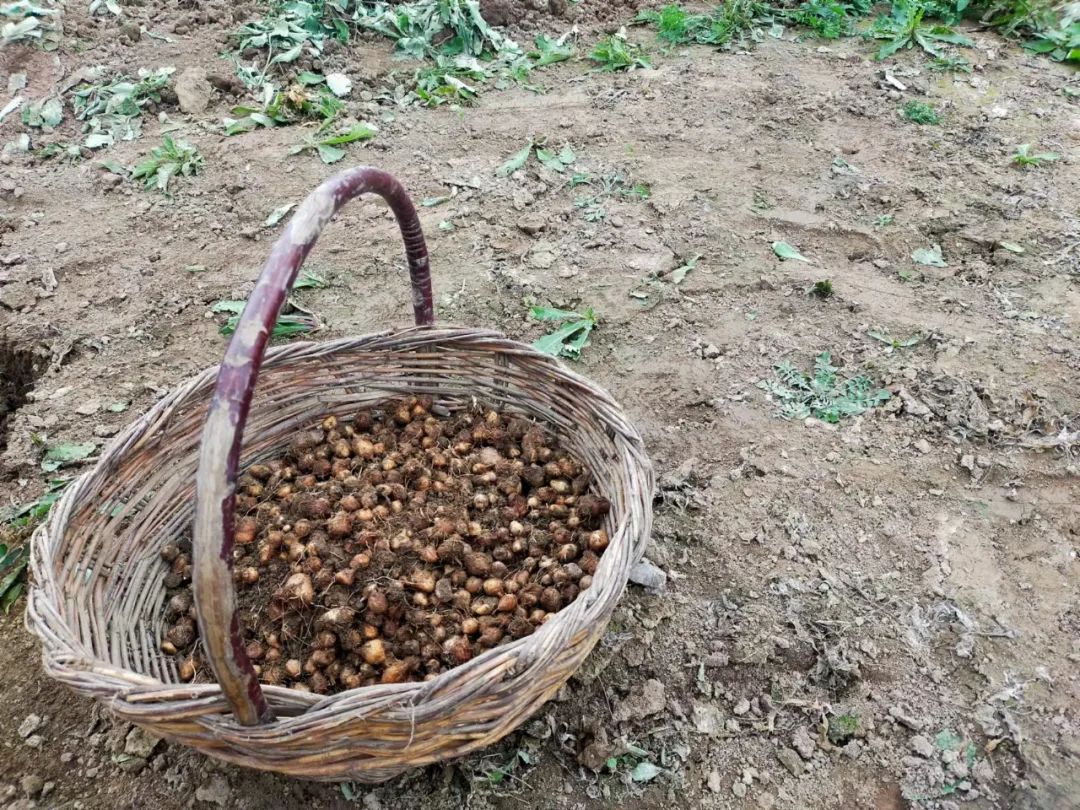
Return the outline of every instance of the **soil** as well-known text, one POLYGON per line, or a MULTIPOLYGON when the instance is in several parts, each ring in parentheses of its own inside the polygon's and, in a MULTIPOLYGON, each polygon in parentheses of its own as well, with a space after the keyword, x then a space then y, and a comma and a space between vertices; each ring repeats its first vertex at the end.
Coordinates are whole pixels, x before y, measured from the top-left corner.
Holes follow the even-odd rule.
MULTIPOLYGON (((1080 594, 1077 590, 1080 268, 1077 74, 974 28, 973 74, 934 74, 914 50, 877 64, 863 39, 823 42, 766 36, 751 51, 659 50, 646 29, 629 34, 653 48, 654 68, 625 75, 600 74, 574 60, 534 76, 543 89, 488 90, 469 109, 401 109, 379 95, 401 67, 384 41, 366 37, 326 58, 355 79, 350 113, 380 123, 374 142, 348 147, 347 163, 369 162, 396 173, 417 198, 453 197, 421 211, 430 242, 440 322, 496 327, 527 342, 543 333, 526 306, 594 307, 601 321, 576 368, 611 391, 646 437, 662 485, 648 560, 667 577, 664 590, 630 586, 602 642, 560 695, 523 727, 487 751, 376 787, 315 785, 225 766, 110 720, 107 709, 54 687, 16 610, 0 620, 7 669, 0 706, 0 805, 60 807, 671 808, 1074 808, 1080 806, 1080 594), (806 370, 824 349, 844 375, 865 374, 895 395, 882 409, 840 421, 783 420, 758 386, 782 360, 806 370), (535 136, 575 151, 574 171, 609 178, 613 193, 578 185, 536 163, 505 179, 494 170, 535 136), (1009 158, 1020 143, 1064 155, 1059 162, 1022 171, 1009 158), (911 99, 930 101, 944 113, 941 126, 915 126, 899 114, 911 99), (937 244, 945 267, 915 264, 911 253, 937 244), (785 240, 811 261, 780 261, 770 245, 785 240), (648 183, 648 200, 617 191, 648 183), (831 296, 806 294, 828 278, 831 296)), ((71 164, 10 154, 0 166, 0 359, 26 351, 46 358, 7 420, 0 498, 21 504, 42 492, 39 440, 102 443, 168 390, 220 359, 224 344, 211 303, 246 296, 278 230, 262 224, 274 208, 298 200, 334 170, 310 155, 287 157, 300 132, 292 126, 223 138, 220 123, 235 101, 217 91, 206 113, 145 115, 143 138, 109 148, 107 159, 130 165, 175 125, 207 158, 202 175, 177 180, 174 200, 119 181, 92 159, 71 164)), ((85 66, 200 68, 228 75, 218 51, 250 6, 151 0, 124 13, 168 42, 68 3, 60 51, 6 48, 0 67, 27 73, 26 98, 39 99, 85 66)), ((328 229, 308 263, 332 285, 295 294, 326 325, 317 340, 405 325, 411 302, 393 224, 378 203, 354 202, 328 229)), ((591 0, 535 18, 559 34, 579 17, 581 51, 589 47, 610 14, 591 0)), ((24 130, 13 115, 0 126, 3 142, 24 130)), ((74 139, 70 110, 59 137, 74 139)))

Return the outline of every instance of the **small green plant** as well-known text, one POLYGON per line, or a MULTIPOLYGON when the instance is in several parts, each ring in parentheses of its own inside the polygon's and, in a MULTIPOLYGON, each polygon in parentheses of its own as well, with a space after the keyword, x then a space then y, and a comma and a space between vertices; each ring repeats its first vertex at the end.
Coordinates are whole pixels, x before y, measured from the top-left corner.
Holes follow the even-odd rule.
POLYGON ((369 140, 375 137, 378 131, 373 125, 366 123, 358 123, 347 129, 330 132, 330 121, 318 128, 314 134, 306 136, 301 143, 293 145, 290 150, 290 154, 297 154, 312 151, 316 152, 324 164, 332 164, 339 161, 346 156, 346 151, 340 147, 350 143, 369 140))
POLYGON ((678 4, 671 4, 658 11, 651 9, 642 10, 634 20, 638 23, 647 23, 657 27, 657 39, 670 44, 704 44, 724 47, 736 39, 742 40, 748 33, 752 33, 758 21, 770 13, 769 6, 757 0, 729 0, 717 6, 711 14, 691 13, 678 4))
POLYGON ((589 337, 598 322, 592 308, 587 308, 583 313, 547 307, 533 307, 530 311, 532 317, 539 321, 550 323, 562 323, 557 330, 538 339, 532 344, 534 348, 546 354, 556 357, 561 356, 576 360, 580 358, 581 351, 587 346, 589 337))
POLYGON ((831 743, 836 746, 843 746, 859 733, 860 727, 860 721, 857 714, 843 714, 828 719, 826 735, 831 743))
POLYGON ((631 70, 638 68, 650 68, 651 64, 641 46, 629 42, 623 37, 612 35, 600 40, 589 55, 589 59, 598 64, 601 71, 608 72, 631 70))
POLYGON ((581 172, 571 176, 569 184, 572 188, 580 186, 589 186, 593 193, 578 195, 574 201, 575 207, 581 210, 584 220, 590 222, 598 222, 607 218, 605 201, 614 197, 637 201, 642 201, 650 198, 651 190, 647 184, 640 182, 632 182, 621 173, 609 173, 593 178, 586 172, 581 172))
POLYGON ((509 761, 501 766, 482 771, 482 775, 489 785, 494 786, 501 784, 506 778, 512 775, 519 765, 524 765, 528 766, 533 764, 533 760, 530 754, 524 750, 517 750, 509 761))
POLYGON ((893 224, 895 221, 895 216, 890 213, 886 213, 877 216, 873 222, 874 226, 880 228, 886 227, 893 224))
POLYGON ((242 105, 232 108, 232 115, 242 116, 237 119, 225 118, 225 134, 230 136, 248 132, 260 127, 272 128, 278 126, 287 125, 303 120, 332 121, 345 106, 328 87, 322 85, 306 86, 299 84, 291 85, 287 90, 279 91, 272 84, 268 83, 263 86, 261 105, 257 107, 242 105))
POLYGON ((1076 18, 1069 22, 1064 19, 1057 23, 1036 31, 1035 36, 1024 44, 1024 48, 1033 53, 1046 54, 1056 61, 1062 61, 1072 63, 1080 63, 1080 11, 1076 18))
POLYGON ((1011 159, 1014 164, 1023 168, 1034 167, 1039 167, 1046 163, 1054 162, 1060 159, 1060 154, 1051 152, 1039 153, 1031 153, 1031 144, 1021 144, 1017 148, 1011 159))
POLYGON ((941 46, 945 43, 970 47, 973 43, 966 37, 956 32, 949 25, 940 24, 930 25, 923 22, 924 18, 931 10, 917 0, 894 0, 890 16, 877 19, 868 33, 874 38, 886 40, 875 55, 878 60, 883 60, 903 49, 918 46, 934 57, 943 58, 945 54, 941 46))
POLYGON ((204 166, 204 160, 197 148, 183 140, 174 141, 170 136, 164 136, 162 146, 152 149, 149 158, 131 168, 131 179, 142 181, 145 188, 158 190, 164 193, 168 193, 170 181, 177 176, 189 177, 198 174, 204 166))
POLYGON ((45 518, 67 484, 67 480, 50 480, 43 496, 30 503, 0 509, 0 610, 7 613, 25 588, 25 572, 28 562, 26 541, 34 527, 45 518))
POLYGON ((28 561, 25 546, 10 549, 5 543, 0 543, 0 608, 6 614, 22 592, 25 586, 23 578, 28 561))
POLYGON ((55 502, 59 499, 68 481, 63 479, 53 479, 47 482, 45 493, 33 502, 0 510, 0 528, 7 530, 20 530, 32 527, 45 518, 55 502))
POLYGON ((911 100, 902 107, 902 114, 907 120, 919 125, 936 125, 941 123, 941 117, 936 108, 929 104, 916 100, 911 100))
POLYGON ((834 293, 833 285, 830 279, 823 279, 815 282, 809 293, 811 296, 823 299, 829 299, 834 293))
POLYGON ((530 156, 534 154, 540 163, 553 171, 562 174, 577 161, 576 155, 572 148, 569 144, 565 144, 557 151, 552 147, 548 147, 546 137, 535 141, 531 140, 522 149, 515 153, 503 164, 496 169, 495 174, 500 177, 506 177, 524 167, 530 156))
POLYGON ((776 378, 772 380, 762 380, 757 384, 778 406, 778 414, 781 418, 792 420, 814 417, 835 424, 845 417, 861 414, 888 401, 892 397, 889 391, 875 387, 869 378, 862 375, 842 381, 836 376, 839 369, 831 364, 831 354, 826 351, 816 356, 813 376, 809 376, 786 361, 774 367, 776 378))
POLYGON ((883 343, 887 346, 886 352, 890 353, 895 350, 902 349, 911 348, 921 343, 926 339, 921 335, 912 335, 905 339, 892 338, 887 332, 880 330, 869 330, 867 334, 873 339, 883 343))
POLYGON ((853 34, 855 21, 869 12, 870 4, 864 0, 858 0, 854 3, 846 3, 839 0, 808 0, 792 10, 780 12, 781 17, 793 23, 807 27, 822 39, 835 39, 853 34))
POLYGON ((946 55, 932 60, 927 66, 929 70, 937 72, 946 72, 951 71, 955 72, 970 73, 973 71, 972 64, 963 58, 946 55))

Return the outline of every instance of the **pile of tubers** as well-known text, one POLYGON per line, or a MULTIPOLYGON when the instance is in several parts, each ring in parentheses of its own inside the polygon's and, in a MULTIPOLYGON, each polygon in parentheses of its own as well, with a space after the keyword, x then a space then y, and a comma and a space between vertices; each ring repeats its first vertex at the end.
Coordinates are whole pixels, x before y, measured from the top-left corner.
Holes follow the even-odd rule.
MULTIPOLYGON (((317 427, 297 433, 283 457, 251 465, 237 482, 234 571, 247 654, 263 683, 324 694, 370 685, 429 680, 502 643, 527 636, 589 588, 609 538, 603 525, 611 504, 591 491, 591 474, 538 424, 485 407, 439 416, 428 397, 410 397, 356 413, 350 421, 327 415, 317 427)), ((181 680, 211 680, 199 649, 190 579, 190 556, 178 544, 162 548, 167 596, 162 652, 176 657, 181 680)))

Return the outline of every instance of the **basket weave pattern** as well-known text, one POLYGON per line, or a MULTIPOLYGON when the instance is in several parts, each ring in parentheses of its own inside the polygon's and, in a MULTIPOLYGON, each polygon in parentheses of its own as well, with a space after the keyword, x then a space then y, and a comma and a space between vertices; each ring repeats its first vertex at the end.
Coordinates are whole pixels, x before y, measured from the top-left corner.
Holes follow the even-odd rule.
POLYGON ((202 430, 219 370, 210 367, 154 406, 105 450, 95 467, 69 486, 48 520, 34 535, 31 560, 33 579, 26 624, 41 638, 46 672, 79 693, 103 700, 118 717, 232 763, 313 779, 381 782, 410 768, 465 754, 505 736, 550 698, 577 669, 602 634, 650 532, 653 480, 640 437, 607 393, 543 354, 488 330, 418 327, 324 343, 297 343, 268 351, 259 375, 239 463, 241 468, 280 454, 294 434, 327 413, 344 418, 392 398, 426 393, 451 412, 481 402, 546 423, 593 473, 595 491, 612 501, 607 527, 611 540, 589 589, 529 636, 495 648, 429 682, 366 687, 327 696, 262 685, 272 721, 242 725, 218 683, 182 683, 173 658, 159 651, 164 631, 165 573, 158 553, 165 544, 191 537, 202 430))

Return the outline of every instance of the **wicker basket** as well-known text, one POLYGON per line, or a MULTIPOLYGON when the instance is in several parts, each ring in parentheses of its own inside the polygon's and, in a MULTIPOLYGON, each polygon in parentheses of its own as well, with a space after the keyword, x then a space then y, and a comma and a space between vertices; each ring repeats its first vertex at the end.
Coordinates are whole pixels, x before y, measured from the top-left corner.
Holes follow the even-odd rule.
POLYGON ((100 699, 119 717, 228 762, 318 780, 382 781, 414 767, 462 755, 501 739, 539 708, 573 674, 601 636, 650 533, 653 478, 642 440, 609 395, 551 358, 489 330, 433 328, 428 258, 416 211, 399 183, 383 171, 363 167, 340 173, 315 190, 297 211, 271 253, 219 368, 208 368, 158 403, 111 444, 94 467, 73 483, 34 536, 27 626, 42 639, 44 665, 49 675, 81 694, 100 699), (238 470, 280 452, 295 431, 325 412, 344 416, 399 395, 431 394, 437 403, 453 411, 479 400, 544 421, 592 469, 598 491, 613 503, 607 526, 611 541, 589 589, 530 636, 495 648, 429 682, 365 687, 326 697, 259 683, 241 642, 232 575, 233 487, 238 470), (262 324, 277 313, 321 229, 345 202, 368 190, 382 196, 393 210, 404 236, 414 294, 416 327, 324 343, 295 343, 264 352, 269 338, 262 324), (172 658, 161 652, 165 587, 159 549, 193 531, 193 582, 202 644, 217 683, 183 683, 172 658))

